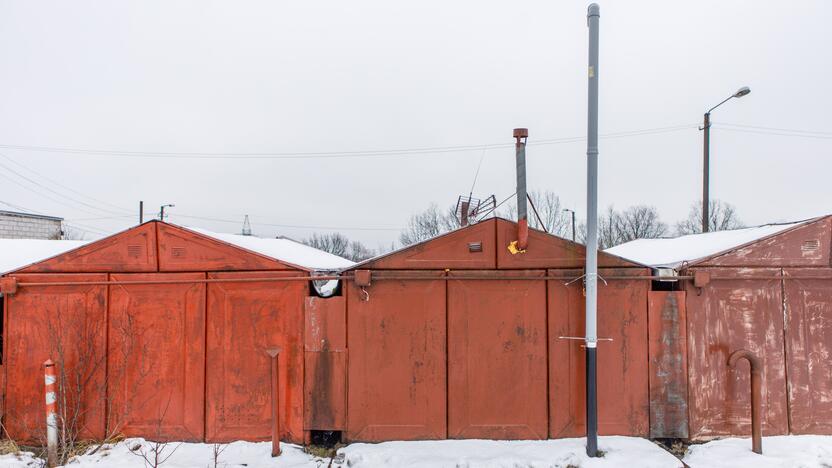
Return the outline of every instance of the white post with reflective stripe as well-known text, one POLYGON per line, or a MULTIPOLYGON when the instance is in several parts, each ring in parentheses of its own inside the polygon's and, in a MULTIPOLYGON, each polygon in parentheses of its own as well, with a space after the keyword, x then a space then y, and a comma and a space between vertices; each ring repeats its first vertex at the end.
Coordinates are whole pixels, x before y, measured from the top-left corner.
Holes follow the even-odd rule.
POLYGON ((55 364, 50 358, 44 362, 46 423, 47 447, 47 462, 49 467, 53 467, 57 465, 58 429, 57 424, 57 382, 55 364))

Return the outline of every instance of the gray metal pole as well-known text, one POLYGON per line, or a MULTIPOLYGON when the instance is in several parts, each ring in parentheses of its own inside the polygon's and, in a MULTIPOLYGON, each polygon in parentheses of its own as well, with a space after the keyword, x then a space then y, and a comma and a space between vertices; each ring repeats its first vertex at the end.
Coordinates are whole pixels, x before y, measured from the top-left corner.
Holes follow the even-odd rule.
POLYGON ((704 233, 709 232, 709 152, 710 140, 709 136, 710 122, 710 112, 704 114, 704 120, 703 127, 704 133, 703 156, 703 189, 702 212, 702 232, 704 233))
POLYGON ((586 451, 588 456, 597 457, 597 384, 596 367, 597 325, 597 253, 598 247, 597 226, 598 132, 599 29, 600 7, 594 3, 588 6, 587 19, 589 31, 588 82, 588 123, 587 146, 587 234, 586 257, 586 326, 585 338, 586 360, 586 401, 587 419, 586 423, 587 437, 586 451))

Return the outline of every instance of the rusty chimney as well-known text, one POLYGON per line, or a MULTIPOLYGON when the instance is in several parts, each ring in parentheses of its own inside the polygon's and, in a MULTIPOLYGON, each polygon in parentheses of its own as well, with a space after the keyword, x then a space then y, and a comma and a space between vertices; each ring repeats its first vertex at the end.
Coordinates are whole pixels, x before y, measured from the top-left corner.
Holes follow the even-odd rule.
POLYGON ((528 136, 528 128, 515 128, 513 131, 513 136, 516 140, 516 166, 517 188, 516 198, 517 204, 518 228, 517 249, 522 252, 526 249, 528 241, 527 189, 526 184, 526 160, 525 156, 526 140, 528 136))

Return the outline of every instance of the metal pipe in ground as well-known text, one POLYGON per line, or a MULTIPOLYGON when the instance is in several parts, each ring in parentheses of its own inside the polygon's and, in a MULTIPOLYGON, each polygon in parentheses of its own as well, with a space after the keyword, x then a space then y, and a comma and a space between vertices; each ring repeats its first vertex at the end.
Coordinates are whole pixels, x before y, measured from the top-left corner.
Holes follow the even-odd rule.
POLYGON ((266 350, 271 359, 270 373, 271 391, 272 427, 272 449, 271 453, 272 457, 276 457, 281 454, 280 443, 279 408, 279 348, 271 348, 266 350))
POLYGON ((750 365, 751 383, 751 409, 752 431, 752 451, 758 454, 762 454, 762 432, 761 428, 762 406, 761 384, 762 370, 762 364, 759 358, 749 351, 742 349, 733 352, 729 357, 728 366, 733 369, 736 368, 737 362, 741 359, 747 359, 750 365))
POLYGON ((600 7, 594 3, 588 6, 587 19, 589 31, 588 76, 588 120, 587 143, 587 233, 586 256, 586 325, 585 338, 586 360, 586 425, 587 439, 586 454, 591 457, 597 457, 597 389, 596 362, 597 340, 597 256, 598 250, 597 227, 598 134, 599 25, 600 7))
POLYGON ((47 446, 47 465, 50 467, 56 467, 58 460, 58 439, 57 416, 57 381, 55 363, 50 359, 44 362, 45 393, 46 424, 47 446))

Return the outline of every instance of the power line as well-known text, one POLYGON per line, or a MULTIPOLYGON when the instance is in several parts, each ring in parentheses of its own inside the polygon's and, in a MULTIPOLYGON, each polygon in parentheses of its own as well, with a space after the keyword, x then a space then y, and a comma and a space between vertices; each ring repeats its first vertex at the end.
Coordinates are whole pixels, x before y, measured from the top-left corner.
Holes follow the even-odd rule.
POLYGON ((0 157, 1 157, 21 168, 26 170, 31 173, 36 175, 49 182, 88 199, 114 208, 118 210, 127 212, 128 210, 123 207, 118 206, 102 200, 100 200, 80 192, 40 173, 24 165, 7 155, 0 153, 0 157))
MULTIPOLYGON (((115 156, 145 158, 202 159, 320 159, 419 155, 467 152, 475 152, 495 148, 512 148, 514 143, 497 143, 491 144, 466 145, 377 150, 317 152, 191 152, 111 150, 71 147, 0 144, 0 148, 44 152, 74 154, 88 156, 115 156)), ((622 138, 671 132, 696 128, 695 124, 690 124, 602 134, 600 138, 622 138)), ((586 136, 577 136, 534 140, 527 145, 531 146, 554 145, 584 141, 586 136)))
MULTIPOLYGON (((309 229, 329 230, 360 231, 394 231, 398 232, 402 228, 388 227, 356 227, 334 226, 297 225, 270 223, 264 223, 255 221, 254 224, 264 226, 286 228, 309 229)), ((199 216, 187 215, 179 213, 171 213, 170 216, 209 221, 228 223, 239 225, 239 220, 228 219, 199 216)))
POLYGON ((825 136, 832 136, 832 132, 824 131, 816 131, 795 129, 791 129, 772 127, 749 125, 730 123, 725 123, 719 122, 716 126, 724 126, 762 130, 766 130, 780 132, 806 134, 825 136))
MULTIPOLYGON (((109 214, 118 214, 111 210, 104 209, 66 195, 55 190, 32 179, 4 164, 0 162, 0 167, 34 185, 50 192, 64 199, 65 199, 101 212, 109 214)), ((70 207, 65 202, 59 201, 53 199, 52 200, 70 207)), ((34 191, 33 189, 29 188, 30 190, 34 191)), ((1 153, 0 156, 4 156, 1 153)), ((94 212, 89 214, 95 214, 94 212)))
POLYGON ((821 135, 816 135, 792 133, 779 132, 763 130, 746 129, 721 127, 722 126, 717 125, 716 129, 723 131, 733 132, 754 134, 776 136, 796 137, 805 138, 827 140, 832 139, 832 135, 825 136, 821 135))

